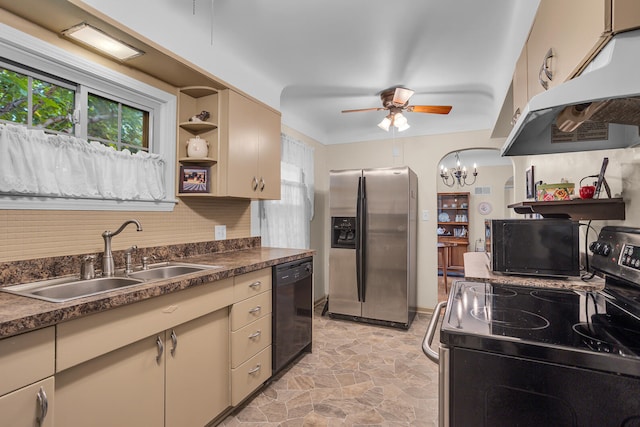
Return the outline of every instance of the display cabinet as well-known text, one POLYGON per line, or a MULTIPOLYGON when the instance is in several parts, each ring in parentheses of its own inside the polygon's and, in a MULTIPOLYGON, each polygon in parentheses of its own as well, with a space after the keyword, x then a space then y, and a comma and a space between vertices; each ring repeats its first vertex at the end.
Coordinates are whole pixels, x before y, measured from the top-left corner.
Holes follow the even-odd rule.
POLYGON ((470 193, 466 192, 455 192, 453 193, 438 193, 437 198, 437 203, 438 209, 437 226, 438 242, 452 245, 447 252, 449 255, 447 260, 439 260, 439 268, 442 269, 442 262, 447 262, 447 269, 452 270, 464 271, 464 266, 463 253, 468 252, 469 238, 470 193))

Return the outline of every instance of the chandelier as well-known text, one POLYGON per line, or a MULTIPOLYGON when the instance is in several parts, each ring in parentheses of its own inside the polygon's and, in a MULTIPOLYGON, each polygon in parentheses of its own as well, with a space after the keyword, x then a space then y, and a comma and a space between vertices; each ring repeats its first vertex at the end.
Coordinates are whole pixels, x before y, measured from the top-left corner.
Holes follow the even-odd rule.
POLYGON ((478 174, 477 170, 477 166, 474 162, 473 169, 473 182, 467 182, 468 173, 466 167, 461 165, 459 156, 459 152, 455 152, 456 163, 456 167, 449 170, 441 164, 440 172, 440 176, 442 179, 444 184, 449 187, 453 187, 457 183, 460 188, 466 185, 473 185, 476 181, 477 176, 478 174))

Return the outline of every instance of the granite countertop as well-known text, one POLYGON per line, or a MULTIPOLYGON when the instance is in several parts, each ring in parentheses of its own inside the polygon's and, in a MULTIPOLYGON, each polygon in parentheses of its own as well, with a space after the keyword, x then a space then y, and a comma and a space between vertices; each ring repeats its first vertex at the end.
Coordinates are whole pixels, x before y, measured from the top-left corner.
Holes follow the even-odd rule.
POLYGON ((464 264, 465 280, 471 281, 490 282, 500 284, 519 285, 532 287, 570 289, 574 290, 591 291, 595 291, 604 289, 605 280, 599 277, 595 277, 587 282, 582 280, 578 277, 560 278, 547 278, 519 275, 510 275, 498 273, 494 273, 489 266, 488 258, 484 252, 468 252, 464 254, 464 264))
POLYGON ((63 303, 56 303, 0 292, 0 338, 38 329, 76 318, 196 286, 202 285, 286 262, 315 255, 313 250, 256 247, 247 249, 220 253, 202 254, 186 258, 179 258, 179 262, 209 265, 220 267, 210 270, 205 270, 174 278, 139 284, 128 288, 116 290, 101 294, 77 299, 63 303))

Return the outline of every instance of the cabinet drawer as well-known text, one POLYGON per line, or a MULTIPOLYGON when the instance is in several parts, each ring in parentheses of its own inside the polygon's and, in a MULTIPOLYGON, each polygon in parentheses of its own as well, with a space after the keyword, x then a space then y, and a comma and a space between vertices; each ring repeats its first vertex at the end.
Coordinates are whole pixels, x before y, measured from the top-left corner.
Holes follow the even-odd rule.
POLYGON ((45 427, 49 427, 54 425, 53 419, 54 415, 54 378, 50 377, 46 379, 15 391, 0 398, 0 411, 2 422, 5 422, 12 427, 32 427, 36 426, 45 427), (42 391, 46 395, 47 411, 40 425, 36 419, 41 415, 42 408, 39 403, 38 395, 42 391))
POLYGON ((7 338, 0 340, 0 395, 2 395, 52 375, 54 371, 55 353, 55 330, 53 326, 43 329, 7 338))
POLYGON ((232 370, 232 405, 236 406, 246 397, 254 391, 266 381, 270 378, 272 362, 271 359, 271 346, 268 347, 246 362, 238 367, 232 370))
POLYGON ((272 285, 272 272, 271 268, 264 268, 266 269, 259 270, 234 277, 234 301, 238 302, 247 298, 254 296, 271 289, 272 285))
POLYGON ((59 324, 57 328, 57 346, 56 371, 59 372, 73 366, 167 329, 230 305, 233 301, 233 280, 229 278, 139 302, 59 324))
POLYGON ((270 315, 266 315, 250 324, 236 331, 231 333, 231 352, 232 368, 236 368, 250 358, 271 344, 272 340, 271 331, 271 324, 272 320, 270 315))
POLYGON ((271 291, 268 291, 234 304, 231 309, 231 330, 235 331, 243 327, 265 315, 271 313, 272 300, 271 291))

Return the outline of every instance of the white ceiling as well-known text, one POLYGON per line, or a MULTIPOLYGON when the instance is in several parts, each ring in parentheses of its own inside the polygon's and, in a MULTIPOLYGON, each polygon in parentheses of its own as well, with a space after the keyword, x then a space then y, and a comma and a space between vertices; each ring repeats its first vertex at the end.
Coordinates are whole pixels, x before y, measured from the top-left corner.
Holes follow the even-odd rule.
POLYGON ((342 109, 380 107, 379 91, 394 86, 403 86, 416 91, 409 104, 452 105, 453 109, 448 116, 416 113, 406 114, 411 128, 395 137, 439 134, 493 128, 510 83, 516 61, 528 34, 539 0, 305 0, 83 0, 89 5, 210 72, 219 78, 281 111, 283 123, 325 144, 384 139, 395 136, 376 127, 385 115, 384 111, 341 114, 342 109))

